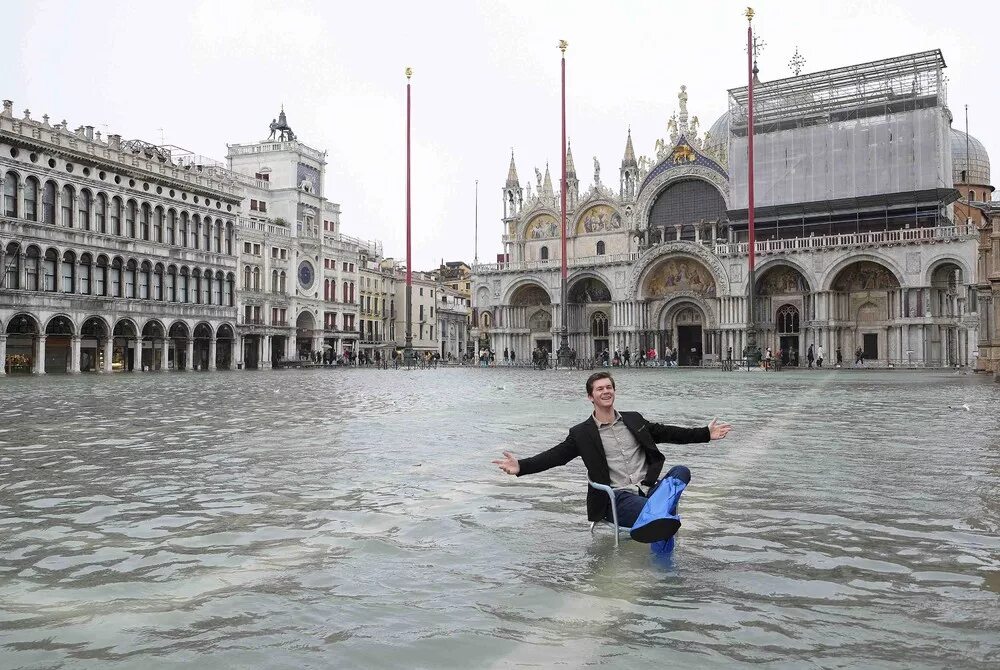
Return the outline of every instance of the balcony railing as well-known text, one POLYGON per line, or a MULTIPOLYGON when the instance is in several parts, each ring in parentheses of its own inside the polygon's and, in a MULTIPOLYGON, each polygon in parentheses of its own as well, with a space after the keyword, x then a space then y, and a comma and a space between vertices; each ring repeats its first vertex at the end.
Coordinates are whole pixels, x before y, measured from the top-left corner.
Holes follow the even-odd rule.
MULTIPOLYGON (((756 241, 755 246, 756 255, 761 255, 830 248, 904 244, 945 241, 965 238, 977 235, 974 226, 963 224, 958 225, 883 231, 877 231, 756 241)), ((749 243, 745 242, 716 244, 713 251, 720 256, 739 256, 748 254, 749 243)))
MULTIPOLYGON (((562 267, 560 259, 549 259, 547 260, 515 261, 500 263, 477 264, 473 266, 473 272, 495 272, 544 269, 557 270, 562 267)), ((592 256, 568 259, 567 264, 568 268, 581 267, 591 267, 597 265, 606 265, 633 262, 641 255, 637 252, 630 253, 592 256)))

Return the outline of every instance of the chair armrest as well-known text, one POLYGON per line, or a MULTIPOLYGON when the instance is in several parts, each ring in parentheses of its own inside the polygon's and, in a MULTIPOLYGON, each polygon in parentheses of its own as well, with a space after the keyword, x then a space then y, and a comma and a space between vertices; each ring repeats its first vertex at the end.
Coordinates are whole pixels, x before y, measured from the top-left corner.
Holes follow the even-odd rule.
POLYGON ((612 517, 616 535, 616 543, 617 545, 618 519, 614 491, 611 486, 601 484, 588 480, 588 485, 593 488, 604 492, 609 496, 612 513, 612 517))

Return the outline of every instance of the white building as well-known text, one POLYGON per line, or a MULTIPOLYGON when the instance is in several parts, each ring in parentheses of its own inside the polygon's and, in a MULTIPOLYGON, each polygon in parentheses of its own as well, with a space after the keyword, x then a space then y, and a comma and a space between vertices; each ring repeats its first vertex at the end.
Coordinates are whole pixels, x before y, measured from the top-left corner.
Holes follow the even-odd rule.
POLYGON ((324 355, 338 355, 357 350, 359 339, 359 269, 361 256, 376 257, 381 254, 381 245, 341 234, 339 205, 330 201, 323 192, 327 154, 298 141, 282 111, 277 121, 271 124, 271 137, 254 143, 229 145, 227 158, 230 170, 242 176, 244 193, 239 268, 241 283, 239 305, 243 363, 249 368, 266 368, 282 361, 308 359, 324 355))
POLYGON ((0 372, 97 371, 231 368, 236 322, 236 222, 240 214, 241 186, 226 176, 178 162, 176 147, 159 147, 137 140, 123 142, 117 134, 104 138, 89 125, 71 130, 66 122, 51 124, 47 115, 36 121, 28 110, 15 119, 12 102, 6 99, 0 112, 0 174, 3 196, 0 236, 3 266, 0 278, 0 372))

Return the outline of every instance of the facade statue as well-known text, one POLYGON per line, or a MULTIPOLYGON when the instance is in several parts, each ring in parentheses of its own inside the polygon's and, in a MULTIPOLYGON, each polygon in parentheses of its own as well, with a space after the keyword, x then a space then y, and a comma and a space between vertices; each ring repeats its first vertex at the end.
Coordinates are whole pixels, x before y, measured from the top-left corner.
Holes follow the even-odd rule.
POLYGON ((540 194, 542 191, 542 175, 539 169, 535 166, 535 170, 537 185, 537 190, 540 194))
POLYGON ((593 159, 594 165, 594 183, 600 185, 600 165, 597 157, 595 155, 593 159))

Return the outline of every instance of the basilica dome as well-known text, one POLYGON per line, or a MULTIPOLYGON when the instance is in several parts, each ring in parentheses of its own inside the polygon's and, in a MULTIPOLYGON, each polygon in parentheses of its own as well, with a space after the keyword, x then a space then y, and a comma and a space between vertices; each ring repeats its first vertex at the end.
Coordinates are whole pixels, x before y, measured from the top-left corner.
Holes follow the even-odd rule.
POLYGON ((989 158, 985 148, 979 140, 959 130, 952 128, 950 131, 952 156, 953 184, 984 185, 991 185, 990 178, 990 167, 989 158), (968 144, 965 142, 968 136, 968 144), (967 170, 967 174, 962 174, 967 170))

